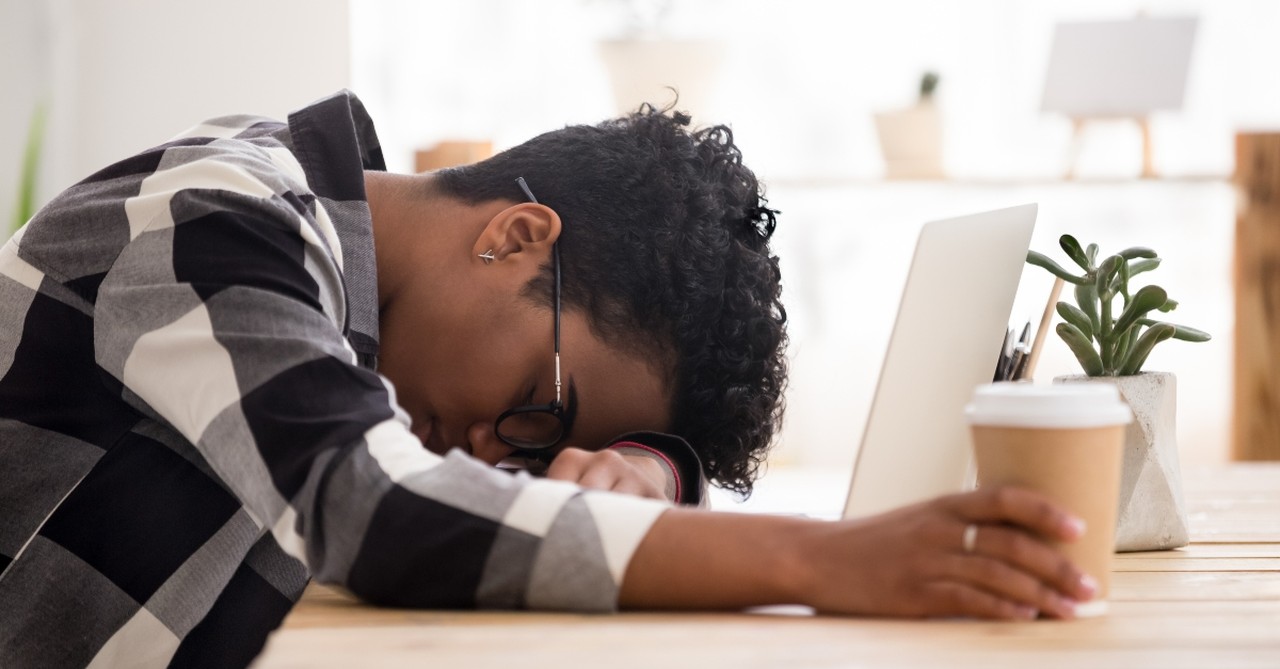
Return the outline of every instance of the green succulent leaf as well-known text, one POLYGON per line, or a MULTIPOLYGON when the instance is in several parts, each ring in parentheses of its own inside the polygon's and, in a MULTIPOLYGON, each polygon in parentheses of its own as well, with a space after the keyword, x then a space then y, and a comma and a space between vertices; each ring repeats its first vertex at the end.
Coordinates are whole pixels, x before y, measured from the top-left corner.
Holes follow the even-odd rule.
POLYGON ((1144 287, 1137 292, 1126 306, 1124 311, 1114 324, 1114 331, 1123 332, 1135 324, 1150 311, 1157 309, 1167 301, 1167 295, 1164 289, 1158 286, 1150 285, 1144 287))
POLYGON ((1176 329, 1173 325, 1165 323, 1157 323, 1145 331, 1138 339, 1128 353, 1127 359, 1119 366, 1117 374, 1121 376, 1130 376, 1138 373, 1156 344, 1172 337, 1176 329))
POLYGON ((1153 320, 1148 318, 1144 318, 1139 320, 1142 325, 1153 326, 1161 324, 1171 325, 1176 329, 1172 338, 1184 341, 1193 342, 1205 342, 1211 340, 1211 335, 1203 331, 1187 326, 1153 320))
POLYGON ((1090 341, 1079 329, 1067 322, 1057 324, 1055 330, 1061 339, 1065 342, 1076 357, 1085 373, 1090 376, 1101 376, 1105 371, 1099 354, 1093 347, 1090 341))
POLYGON ((1075 286, 1075 292, 1077 304, 1082 312, 1086 314, 1092 326, 1091 331, 1095 333, 1100 331, 1100 320, 1097 305, 1097 294, 1095 286, 1091 283, 1083 283, 1075 286))
POLYGON ((1176 300, 1168 299, 1162 306, 1158 307, 1159 311, 1166 313, 1170 312, 1177 308, 1179 304, 1176 300))
POLYGON ((1096 279, 1096 283, 1099 299, 1104 301, 1109 300, 1114 293, 1111 289, 1111 283, 1115 277, 1121 265, 1125 262, 1123 258, 1117 255, 1113 255, 1105 259, 1099 266, 1096 279))
POLYGON ((1078 265, 1087 272, 1092 268, 1085 252, 1076 239, 1072 235, 1063 234, 1059 240, 1059 244, 1066 254, 1078 265))
POLYGON ((1067 302, 1059 301, 1056 306, 1056 310, 1063 320, 1072 325, 1080 331, 1086 339, 1092 339, 1093 335, 1093 328, 1091 320, 1083 311, 1067 302))
MULTIPOLYGON (((1132 351, 1139 337, 1142 332, 1143 328, 1136 327, 1130 329, 1127 335, 1124 339, 1124 344, 1125 356, 1127 356, 1129 351, 1132 351)), ((1126 359, 1122 357, 1117 359, 1126 359)))
POLYGON ((1086 282, 1086 277, 1080 277, 1072 274, 1048 257, 1035 251, 1028 251, 1027 258, 1027 263, 1044 268, 1056 276, 1068 282, 1078 285, 1086 282))
POLYGON ((1136 338, 1132 336, 1134 331, 1132 330, 1127 334, 1119 338, 1114 355, 1114 360, 1125 360, 1128 353, 1133 343, 1136 338))
POLYGON ((1157 258, 1157 254, 1154 250, 1144 247, 1131 247, 1121 251, 1116 255, 1119 255, 1127 260, 1131 260, 1140 258, 1147 259, 1157 258))
POLYGON ((1111 292, 1120 294, 1124 298, 1126 306, 1132 299, 1128 290, 1129 272, 1129 266, 1128 262, 1119 264, 1119 270, 1111 285, 1111 292))
POLYGON ((1139 260, 1129 263, 1129 273, 1130 277, 1158 268, 1162 261, 1160 258, 1152 258, 1139 260))
POLYGON ((1091 243, 1086 248, 1086 255, 1091 267, 1095 266, 1100 247, 1095 243, 1091 243))

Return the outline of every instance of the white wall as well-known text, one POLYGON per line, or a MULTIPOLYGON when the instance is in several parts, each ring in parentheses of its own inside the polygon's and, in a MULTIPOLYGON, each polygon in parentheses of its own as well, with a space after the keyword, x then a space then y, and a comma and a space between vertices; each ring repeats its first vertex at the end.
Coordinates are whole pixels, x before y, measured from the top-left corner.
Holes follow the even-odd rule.
MULTIPOLYGON (((672 0, 663 31, 669 36, 719 41, 725 64, 703 120, 732 122, 748 158, 768 180, 874 179, 884 172, 870 114, 912 103, 921 72, 930 68, 940 72, 939 103, 945 111, 947 164, 953 176, 1004 179, 1060 175, 1071 128, 1066 119, 1038 111, 1054 26, 1058 21, 1132 18, 1142 10, 1152 16, 1200 16, 1183 111, 1158 113, 1153 120, 1156 168, 1171 175, 1228 174, 1233 166, 1231 130, 1238 126, 1280 125, 1280 90, 1270 84, 1280 47, 1273 34, 1280 21, 1280 1, 1254 0, 672 0)), ((613 113, 607 72, 597 53, 597 42, 618 32, 615 19, 630 5, 661 4, 661 0, 433 0, 360 0, 353 4, 354 83, 376 114, 391 166, 409 170, 413 149, 442 139, 485 137, 504 147, 565 123, 594 121, 613 113)), ((1139 173, 1138 131, 1129 123, 1094 127, 1080 164, 1082 174, 1113 177, 1139 173)))
MULTIPOLYGON (((1178 439, 1184 462, 1190 465, 1225 461, 1228 457, 1233 327, 1231 256, 1233 249, 1234 191, 1228 182, 1219 180, 1149 180, 983 184, 938 181, 787 186, 774 191, 783 212, 773 246, 781 259, 790 335, 791 381, 787 392, 788 412, 773 463, 793 463, 849 470, 870 405, 919 229, 925 221, 1030 202, 1040 204, 1032 247, 1067 264, 1056 239, 1067 231, 1084 243, 1098 243, 1104 254, 1140 244, 1154 248, 1165 261, 1157 271, 1135 278, 1134 288, 1151 283, 1164 287, 1181 305, 1165 319, 1205 330, 1214 336, 1210 343, 1164 342, 1155 349, 1145 368, 1178 374, 1178 439)), ((1026 266, 1010 322, 1020 329, 1029 320, 1036 327, 1054 280, 1046 271, 1026 266)), ((1049 332, 1035 377, 1044 384, 1055 376, 1078 373, 1079 365, 1060 338, 1049 332)), ((948 323, 939 323, 939 345, 945 345, 948 323)))
MULTIPOLYGON (((1181 378, 1179 432, 1186 462, 1215 462, 1226 458, 1231 386, 1233 193, 1227 179, 1233 169, 1233 133, 1240 127, 1280 127, 1280 94, 1271 71, 1280 59, 1280 2, 1266 0, 673 0, 664 27, 667 36, 719 41, 726 57, 712 102, 695 120, 729 122, 749 163, 770 187, 772 203, 783 211, 777 238, 792 336, 788 419, 775 460, 847 470, 870 401, 916 232, 925 220, 1034 201, 1042 203, 1034 248, 1054 253, 1057 236, 1067 231, 1111 249, 1147 244, 1165 256, 1165 266, 1149 279, 1165 286, 1183 305, 1171 318, 1213 333, 1209 344, 1165 343, 1153 355, 1149 368, 1175 371, 1181 378), (1137 181, 1141 157, 1138 130, 1131 122, 1090 127, 1079 166, 1084 183, 1060 182, 1071 128, 1067 119, 1038 111, 1054 26, 1058 21, 1131 18, 1139 13, 1200 17, 1183 110, 1156 114, 1152 121, 1156 170, 1182 180, 1137 181), (924 69, 940 71, 939 103, 945 116, 947 165, 957 182, 891 183, 878 180, 883 171, 871 114, 911 103, 924 69)), ((376 118, 390 167, 410 170, 413 149, 444 139, 489 138, 502 148, 566 123, 593 122, 615 113, 597 43, 616 34, 628 2, 600 0, 360 0, 353 3, 353 82, 376 118)), ((1069 373, 1076 367, 1062 342, 1050 336, 1038 377, 1069 373)), ((1023 282, 1033 301, 1044 302, 1047 276, 1032 267, 1023 282)), ((1038 314, 1039 305, 1013 314, 1016 321, 1038 314)))
POLYGON ((15 205, 15 193, 31 114, 50 76, 50 63, 47 46, 50 32, 47 12, 40 0, 6 0, 0 11, 0 90, 5 93, 0 103, 0 238, 5 238, 15 205))
POLYGON ((6 0, 0 12, 0 87, 7 95, 0 112, 0 213, 11 213, 20 155, 31 107, 40 97, 49 100, 50 110, 41 192, 45 197, 124 156, 160 142, 203 119, 227 113, 255 113, 278 117, 316 98, 350 85, 349 9, 347 0, 220 0, 214 3, 185 0, 6 0))
MULTIPOLYGON (((710 119, 731 121, 749 161, 774 187, 774 204, 785 211, 779 233, 796 362, 790 419, 780 455, 830 465, 852 456, 843 440, 831 438, 824 417, 849 406, 839 431, 857 438, 901 282, 883 281, 883 272, 905 272, 913 231, 926 219, 1036 199, 1043 203, 1036 248, 1051 250, 1055 235, 1069 231, 1113 245, 1150 244, 1167 257, 1168 276, 1159 277, 1184 301, 1177 317, 1216 335, 1210 344, 1167 343, 1153 362, 1183 377, 1181 434, 1197 460, 1224 458, 1229 386, 1231 192, 1224 182, 1068 186, 1033 178, 1052 174, 1064 150, 1066 121, 1036 111, 1054 21, 1129 16, 1142 7, 1154 14, 1196 14, 1202 17, 1184 111, 1155 118, 1157 166, 1167 173, 1228 175, 1232 167, 1231 134, 1236 127, 1280 126, 1280 95, 1269 70, 1280 58, 1280 3, 1267 0, 904 0, 893 2, 805 0, 676 0, 667 26, 674 35, 722 40, 727 57, 710 119), (942 72, 941 103, 947 112, 949 165, 958 176, 1010 179, 996 184, 883 184, 873 180, 882 170, 869 114, 908 102, 923 68, 942 72), (881 326, 869 329, 843 306, 854 293, 878 305, 866 318, 881 326), (869 297, 865 277, 882 279, 869 297)), ((565 123, 595 121, 613 113, 607 77, 594 44, 616 30, 608 18, 622 3, 599 0, 138 0, 3 0, 0 17, 0 221, 7 221, 31 107, 43 95, 53 104, 42 191, 47 196, 119 157, 163 140, 205 116, 246 111, 276 116, 345 85, 353 87, 371 108, 393 169, 409 169, 413 149, 443 138, 486 137, 504 146, 565 123)), ((1136 134, 1121 125, 1097 130, 1082 162, 1095 175, 1136 175, 1136 134)), ((1061 350, 1045 354, 1045 373, 1067 371, 1071 363, 1061 350)))

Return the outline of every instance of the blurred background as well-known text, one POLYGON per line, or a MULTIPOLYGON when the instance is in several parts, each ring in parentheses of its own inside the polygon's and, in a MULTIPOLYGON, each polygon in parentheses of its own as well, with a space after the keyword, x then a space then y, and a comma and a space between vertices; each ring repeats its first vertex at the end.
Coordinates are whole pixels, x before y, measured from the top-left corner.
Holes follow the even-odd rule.
MULTIPOLYGON (((33 121, 43 125, 31 192, 36 203, 116 159, 161 141, 208 116, 244 112, 277 117, 341 87, 354 89, 376 120, 390 170, 403 171, 478 158, 560 125, 600 121, 643 99, 666 105, 674 86, 696 123, 727 123, 782 214, 775 244, 783 265, 792 341, 788 418, 770 464, 771 477, 802 469, 848 477, 919 226, 929 220, 1028 202, 1041 204, 1034 248, 1061 258, 1055 239, 1065 231, 1112 252, 1131 245, 1153 246, 1166 261, 1154 278, 1182 303, 1172 319, 1212 332, 1209 344, 1166 343, 1157 348, 1146 368, 1176 372, 1179 379, 1179 442, 1184 465, 1227 460, 1230 445, 1233 318, 1232 259, 1237 194, 1232 184, 1236 132, 1280 126, 1280 96, 1272 70, 1280 58, 1280 3, 1263 0, 1132 2, 1124 0, 901 0, 893 2, 798 0, 225 0, 213 4, 164 0, 6 0, 0 12, 0 212, 15 211, 33 121), (1136 62, 1148 78, 1115 94, 1138 92, 1130 108, 1074 106, 1059 99, 1103 76, 1136 62), (1089 32, 1060 55, 1054 32, 1062 23, 1131 22, 1137 17, 1178 25, 1172 36, 1136 38, 1089 32)), ((1038 319, 1052 283, 1048 274, 1028 267, 1011 322, 1038 319)), ((1076 364, 1057 337, 1050 337, 1036 378, 1075 372, 1076 364)))

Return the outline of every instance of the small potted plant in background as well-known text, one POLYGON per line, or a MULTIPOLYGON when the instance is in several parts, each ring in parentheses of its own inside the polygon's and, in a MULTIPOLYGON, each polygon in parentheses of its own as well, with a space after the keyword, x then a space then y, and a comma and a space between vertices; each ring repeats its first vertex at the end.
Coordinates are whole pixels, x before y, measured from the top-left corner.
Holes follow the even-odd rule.
MULTIPOLYGON (((598 51, 608 73, 617 112, 622 115, 633 111, 643 102, 661 107, 675 101, 680 110, 691 114, 696 120, 710 114, 725 57, 725 46, 714 40, 690 35, 676 36, 670 26, 675 3, 671 0, 595 0, 594 4, 610 10, 609 18, 614 27, 610 36, 600 41, 598 51)), ((699 12, 708 12, 716 8, 705 1, 697 5, 699 12)))
POLYGON ((939 81, 939 74, 928 70, 921 75, 917 100, 912 107, 875 114, 875 121, 880 145, 886 168, 886 177, 893 179, 938 179, 944 177, 942 149, 942 118, 938 107, 935 103, 935 94, 939 81))
POLYGON ((1074 287, 1075 305, 1060 300, 1055 307, 1062 321, 1055 330, 1079 361, 1085 375, 1058 377, 1055 382, 1106 382, 1115 384, 1134 412, 1134 422, 1128 427, 1116 536, 1117 550, 1126 551, 1167 549, 1187 545, 1188 535, 1176 444, 1176 378, 1172 373, 1141 371, 1155 345, 1170 339, 1197 342, 1209 341, 1210 335, 1197 329, 1152 318, 1153 314, 1171 312, 1178 304, 1157 284, 1131 289, 1132 278, 1158 268, 1162 262, 1153 250, 1143 247, 1129 248, 1099 260, 1099 248, 1095 243, 1083 248, 1072 235, 1063 235, 1059 240, 1061 248, 1080 271, 1069 271, 1047 256, 1030 250, 1027 262, 1045 269, 1074 287))

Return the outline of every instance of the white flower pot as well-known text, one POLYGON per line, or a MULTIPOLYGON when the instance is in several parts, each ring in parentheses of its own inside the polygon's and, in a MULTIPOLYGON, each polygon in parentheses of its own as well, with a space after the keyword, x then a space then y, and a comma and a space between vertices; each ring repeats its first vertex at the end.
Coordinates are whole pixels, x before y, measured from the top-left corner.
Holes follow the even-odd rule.
POLYGON ((942 151, 942 117, 934 103, 922 102, 910 108, 875 114, 875 121, 881 149, 886 168, 885 178, 896 179, 939 179, 944 177, 942 151))
POLYGON ((1114 384, 1134 413, 1134 419, 1127 430, 1116 534, 1116 551, 1164 550, 1185 546, 1188 542, 1187 515, 1183 494, 1176 439, 1176 375, 1164 372, 1145 372, 1134 376, 1112 377, 1091 377, 1080 375, 1056 377, 1055 382, 1068 383, 1089 382, 1114 384))

